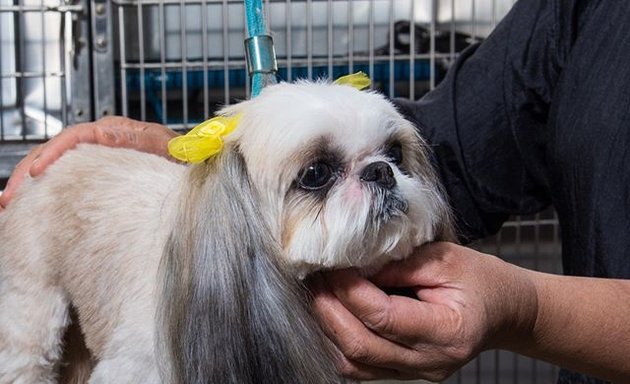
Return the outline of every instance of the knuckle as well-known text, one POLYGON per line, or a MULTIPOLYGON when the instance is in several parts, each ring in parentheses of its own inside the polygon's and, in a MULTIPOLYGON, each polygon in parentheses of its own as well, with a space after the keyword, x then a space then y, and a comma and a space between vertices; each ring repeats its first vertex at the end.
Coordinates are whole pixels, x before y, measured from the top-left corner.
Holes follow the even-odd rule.
POLYGON ((454 361, 466 362, 470 360, 474 357, 476 350, 469 344, 465 344, 457 347, 454 351, 453 355, 454 361))
POLYGON ((28 164, 41 153, 45 145, 46 144, 38 144, 30 150, 30 152, 25 157, 20 160, 16 166, 16 168, 19 167, 24 166, 28 164))
POLYGON ((455 252, 457 248, 455 244, 448 242, 441 242, 436 244, 436 250, 441 254, 449 254, 455 252))
POLYGON ((134 131, 129 131, 125 133, 125 138, 128 143, 133 146, 137 146, 140 142, 140 140, 141 136, 140 136, 134 131))
POLYGON ((429 381, 434 382, 440 382, 444 381, 450 377, 454 372, 454 370, 439 369, 432 372, 427 373, 424 378, 429 381))
POLYGON ((478 351, 474 343, 469 341, 465 340, 450 347, 445 350, 445 354, 448 356, 449 360, 455 364, 462 365, 473 359, 476 355, 478 351))
POLYGON ((392 331, 393 327, 393 320, 391 312, 389 309, 389 305, 379 308, 370 313, 365 319, 365 323, 369 328, 378 333, 388 333, 392 331))
POLYGON ((459 335, 451 335, 453 336, 451 341, 444 344, 444 354, 448 356, 450 361, 457 362, 466 362, 472 359, 475 355, 477 351, 476 344, 475 342, 465 335, 461 335, 461 331, 459 335))
POLYGON ((113 143, 117 143, 119 140, 119 136, 115 130, 109 129, 105 126, 97 125, 95 128, 95 133, 97 137, 97 141, 104 144, 113 143))
POLYGON ((349 359, 354 361, 363 362, 369 359, 370 355, 369 351, 365 344, 358 340, 354 340, 348 343, 343 350, 344 355, 349 359))
POLYGON ((356 367, 348 360, 345 358, 340 358, 336 363, 336 367, 339 374, 343 376, 350 377, 357 375, 358 371, 356 367))

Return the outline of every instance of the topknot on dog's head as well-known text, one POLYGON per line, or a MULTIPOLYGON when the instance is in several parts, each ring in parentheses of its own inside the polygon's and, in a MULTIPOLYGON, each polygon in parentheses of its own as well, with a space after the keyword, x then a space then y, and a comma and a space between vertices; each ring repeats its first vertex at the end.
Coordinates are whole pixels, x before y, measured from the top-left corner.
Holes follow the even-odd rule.
POLYGON ((226 139, 226 143, 237 142, 245 153, 254 152, 253 148, 266 148, 266 152, 271 152, 286 155, 289 150, 322 136, 327 136, 336 141, 342 137, 352 140, 352 136, 359 134, 368 134, 365 129, 369 125, 385 133, 389 126, 388 121, 403 121, 395 108, 382 94, 371 91, 361 91, 348 85, 339 85, 327 80, 310 81, 300 80, 293 83, 284 82, 267 87, 255 98, 222 109, 219 114, 229 116, 238 115, 242 116, 238 128, 226 139))

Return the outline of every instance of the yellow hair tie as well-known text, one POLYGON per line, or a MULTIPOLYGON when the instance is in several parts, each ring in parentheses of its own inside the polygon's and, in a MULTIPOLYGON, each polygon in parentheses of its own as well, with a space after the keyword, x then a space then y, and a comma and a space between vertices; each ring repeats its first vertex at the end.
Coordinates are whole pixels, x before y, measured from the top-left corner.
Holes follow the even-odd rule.
POLYGON ((346 75, 341 77, 334 81, 334 84, 341 85, 348 85, 357 89, 362 90, 369 87, 371 85, 371 81, 369 77, 364 72, 360 71, 353 74, 346 75))
POLYGON ((168 143, 168 152, 175 158, 181 161, 192 163, 200 163, 220 152, 223 148, 223 138, 232 132, 237 126, 241 116, 237 114, 233 116, 217 116, 198 125, 185 135, 171 139, 168 143))

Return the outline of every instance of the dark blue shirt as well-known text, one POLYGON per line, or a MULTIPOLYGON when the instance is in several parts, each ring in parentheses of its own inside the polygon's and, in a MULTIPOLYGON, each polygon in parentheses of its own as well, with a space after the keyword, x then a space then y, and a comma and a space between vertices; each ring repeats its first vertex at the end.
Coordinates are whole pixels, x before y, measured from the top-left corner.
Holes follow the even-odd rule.
MULTIPOLYGON (((524 0, 518 2, 482 45, 469 48, 456 61, 441 84, 417 102, 397 100, 400 110, 416 123, 422 134, 434 148, 435 160, 455 214, 463 242, 483 237, 497 231, 510 214, 533 214, 553 204, 558 214, 562 234, 564 274, 584 276, 630 278, 630 0, 524 0)), ((594 383, 598 381, 562 370, 559 383, 594 383)))

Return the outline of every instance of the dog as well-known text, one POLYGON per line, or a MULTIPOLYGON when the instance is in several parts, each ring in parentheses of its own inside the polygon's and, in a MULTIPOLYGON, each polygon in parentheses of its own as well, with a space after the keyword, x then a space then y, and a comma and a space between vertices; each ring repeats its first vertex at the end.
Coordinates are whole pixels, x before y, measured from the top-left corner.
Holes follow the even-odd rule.
POLYGON ((431 164, 429 149, 413 127, 384 96, 377 93, 323 81, 282 83, 264 88, 260 96, 220 110, 219 117, 235 124, 234 130, 219 139, 217 153, 190 166, 135 151, 82 144, 59 159, 42 177, 26 181, 0 219, 0 383, 56 383, 64 333, 69 324, 69 306, 75 307, 86 344, 95 362, 89 383, 340 383, 330 346, 309 309, 309 295, 302 278, 317 270, 352 267, 369 276, 387 262, 404 258, 424 242, 454 238, 448 207, 431 164))

